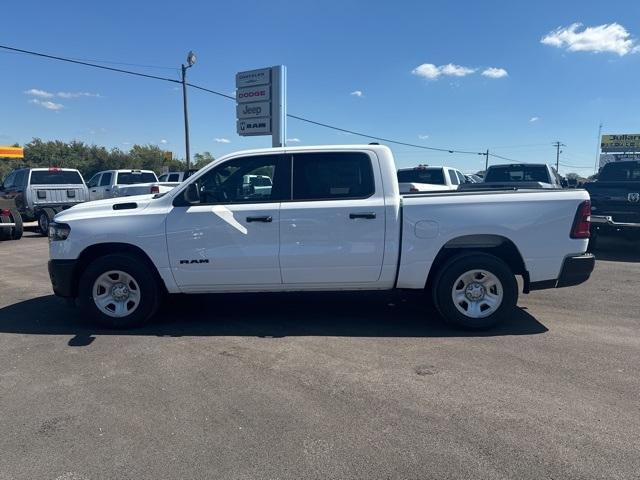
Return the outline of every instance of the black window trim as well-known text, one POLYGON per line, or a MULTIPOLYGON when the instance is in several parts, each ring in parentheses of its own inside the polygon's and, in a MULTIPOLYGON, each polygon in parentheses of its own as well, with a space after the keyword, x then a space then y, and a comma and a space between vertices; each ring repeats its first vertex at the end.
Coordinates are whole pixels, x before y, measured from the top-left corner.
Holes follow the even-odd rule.
POLYGON ((174 195, 172 203, 174 207, 208 206, 223 205, 239 205, 256 204, 279 203, 290 203, 338 201, 357 200, 366 200, 376 195, 376 178, 373 159, 372 152, 359 150, 328 150, 327 153, 363 153, 368 157, 370 164, 373 183, 373 190, 371 194, 359 197, 337 198, 305 199, 303 200, 293 199, 293 186, 294 178, 293 174, 294 162, 294 157, 296 154, 315 153, 326 153, 324 152, 307 151, 275 153, 265 152, 267 153, 248 155, 241 155, 230 158, 220 163, 198 176, 198 179, 206 175, 213 169, 232 161, 244 158, 263 156, 281 156, 284 163, 289 157, 289 175, 290 179, 289 188, 289 199, 273 200, 266 201, 262 200, 239 202, 222 202, 210 203, 182 204, 182 197, 184 193, 193 180, 194 174, 189 177, 190 182, 184 181, 184 187, 174 195))

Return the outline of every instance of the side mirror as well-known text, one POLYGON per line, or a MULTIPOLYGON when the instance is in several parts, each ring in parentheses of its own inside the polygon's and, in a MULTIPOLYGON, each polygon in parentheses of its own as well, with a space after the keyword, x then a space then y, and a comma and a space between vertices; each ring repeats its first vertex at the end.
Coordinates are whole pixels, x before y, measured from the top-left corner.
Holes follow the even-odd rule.
POLYGON ((184 199, 186 203, 191 204, 195 204, 200 203, 200 196, 197 182, 191 182, 187 187, 184 192, 184 199))

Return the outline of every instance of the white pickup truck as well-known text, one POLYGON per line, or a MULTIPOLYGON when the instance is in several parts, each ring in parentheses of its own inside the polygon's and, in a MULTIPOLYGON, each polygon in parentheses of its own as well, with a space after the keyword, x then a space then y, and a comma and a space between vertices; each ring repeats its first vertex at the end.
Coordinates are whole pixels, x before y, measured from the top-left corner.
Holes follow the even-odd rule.
POLYGON ((119 170, 111 170, 98 172, 92 177, 88 183, 89 199, 93 201, 108 198, 133 196, 135 195, 164 193, 179 185, 180 181, 164 182, 160 182, 154 171, 149 170, 125 169, 119 170))
POLYGON ((574 285, 586 281, 594 267, 594 257, 587 252, 590 207, 588 194, 584 190, 532 191, 504 190, 472 192, 437 192, 403 197, 399 194, 394 158, 388 147, 375 145, 267 149, 239 152, 216 160, 168 193, 99 201, 78 205, 57 215, 51 226, 49 272, 55 294, 76 299, 80 307, 105 326, 119 327, 137 326, 151 318, 165 293, 320 291, 409 289, 426 291, 446 320, 467 328, 486 328, 512 315, 518 299, 517 275, 523 278, 523 291, 574 285), (246 188, 247 175, 269 176, 271 189, 246 188))
POLYGON ((399 169, 397 173, 397 177, 401 194, 413 193, 457 190, 460 184, 468 183, 464 174, 458 170, 448 167, 420 165, 416 167, 410 168, 399 169))

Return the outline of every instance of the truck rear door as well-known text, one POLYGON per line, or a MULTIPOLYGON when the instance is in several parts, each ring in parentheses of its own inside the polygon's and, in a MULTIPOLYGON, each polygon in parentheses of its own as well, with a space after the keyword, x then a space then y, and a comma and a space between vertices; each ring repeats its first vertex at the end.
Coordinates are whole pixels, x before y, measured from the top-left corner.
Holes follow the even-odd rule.
POLYGON ((361 152, 345 152, 324 152, 294 153, 291 158, 293 171, 292 181, 293 191, 292 199, 282 203, 280 214, 280 265, 284 284, 352 284, 376 282, 380 277, 383 260, 385 240, 385 206, 377 156, 361 152))

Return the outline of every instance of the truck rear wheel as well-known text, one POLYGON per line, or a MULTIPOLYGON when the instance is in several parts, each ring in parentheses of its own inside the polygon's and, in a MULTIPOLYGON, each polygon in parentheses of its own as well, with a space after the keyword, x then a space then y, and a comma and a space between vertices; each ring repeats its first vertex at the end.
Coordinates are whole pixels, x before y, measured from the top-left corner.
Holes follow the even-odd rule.
POLYGON ((9 216, 4 215, 0 215, 0 236, 0 240, 10 240, 12 237, 12 228, 10 227, 3 227, 1 224, 6 223, 11 223, 9 216))
POLYGON ((13 227, 11 235, 13 240, 18 240, 22 238, 24 229, 22 217, 20 213, 16 210, 10 210, 10 219, 12 223, 15 223, 15 227, 13 227))
POLYGON ((446 321, 460 327, 471 329, 487 329, 506 319, 514 312, 518 297, 518 288, 514 274, 506 263, 495 256, 479 252, 475 253, 471 252, 453 257, 442 266, 436 279, 434 290, 434 302, 438 310, 446 321))
POLYGON ((134 255, 123 253, 103 256, 93 261, 81 275, 79 286, 78 304, 86 314, 94 319, 100 324, 108 328, 130 328, 143 325, 151 318, 157 309, 160 297, 158 285, 155 276, 146 263, 134 255))
POLYGON ((45 208, 39 212, 38 217, 38 226, 40 233, 44 236, 48 236, 48 228, 55 215, 54 209, 49 208, 45 208))

